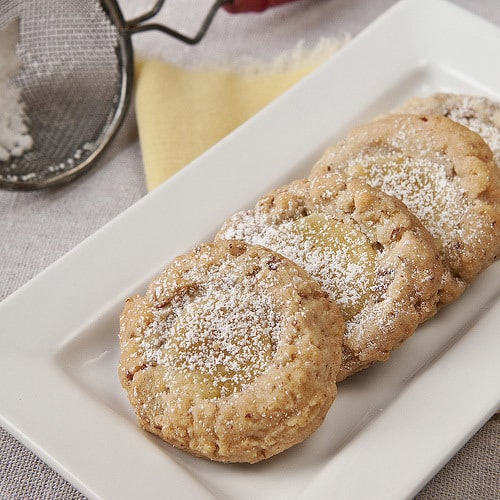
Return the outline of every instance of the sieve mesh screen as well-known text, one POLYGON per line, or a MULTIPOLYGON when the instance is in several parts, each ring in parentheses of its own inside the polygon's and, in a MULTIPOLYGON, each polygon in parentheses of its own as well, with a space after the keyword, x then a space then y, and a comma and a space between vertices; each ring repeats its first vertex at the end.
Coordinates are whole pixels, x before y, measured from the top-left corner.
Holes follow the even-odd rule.
POLYGON ((27 124, 34 144, 32 149, 20 157, 13 157, 7 162, 0 161, 0 179, 4 184, 9 182, 42 183, 69 173, 94 153, 107 135, 120 104, 123 76, 122 69, 124 65, 120 48, 120 32, 111 20, 107 10, 99 1, 91 0, 3 0, 0 4, 0 28, 16 18, 20 19, 20 33, 17 52, 24 66, 12 82, 21 89, 22 99, 26 106, 27 124))

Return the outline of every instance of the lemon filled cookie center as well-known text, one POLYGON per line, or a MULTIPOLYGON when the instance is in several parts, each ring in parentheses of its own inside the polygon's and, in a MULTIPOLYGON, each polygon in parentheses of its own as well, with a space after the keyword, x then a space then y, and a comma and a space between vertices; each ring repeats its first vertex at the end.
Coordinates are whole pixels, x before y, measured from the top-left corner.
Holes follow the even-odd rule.
POLYGON ((172 388, 179 388, 187 394, 204 399, 225 397, 242 390, 268 369, 275 354, 283 321, 282 315, 276 311, 271 295, 261 288, 256 287, 253 277, 246 277, 242 280, 231 280, 217 284, 204 285, 196 295, 183 300, 181 306, 166 319, 161 320, 163 333, 160 340, 161 348, 153 364, 164 364, 167 385, 172 388))
POLYGON ((385 192, 402 200, 405 204, 422 222, 432 235, 444 246, 452 239, 461 235, 460 222, 468 209, 466 194, 455 182, 450 168, 448 173, 443 157, 439 155, 434 158, 421 158, 417 159, 394 155, 382 156, 384 157, 369 156, 352 160, 346 168, 350 176, 361 178, 385 192))
POLYGON ((323 288, 340 307, 346 320, 350 319, 362 310, 371 295, 375 279, 376 252, 368 239, 355 224, 326 217, 322 214, 314 213, 296 220, 285 222, 279 226, 273 227, 266 231, 262 243, 279 252, 297 263, 319 282, 323 288))

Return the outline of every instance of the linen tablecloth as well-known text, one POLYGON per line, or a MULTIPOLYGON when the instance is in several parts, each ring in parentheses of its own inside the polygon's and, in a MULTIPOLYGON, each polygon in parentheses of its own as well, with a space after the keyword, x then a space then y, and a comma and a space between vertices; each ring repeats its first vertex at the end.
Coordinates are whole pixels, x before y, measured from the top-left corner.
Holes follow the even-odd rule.
MULTIPOLYGON (((134 111, 132 106, 122 129, 99 165, 70 184, 60 188, 37 192, 16 192, 0 191, 0 301, 6 297, 107 222, 145 195, 147 191, 134 111)), ((256 14, 242 16, 218 15, 203 42, 195 47, 187 46, 157 33, 137 35, 133 38, 136 53, 142 57, 156 57, 184 68, 225 64, 236 68, 243 54, 255 60, 265 60, 295 48, 300 40, 306 47, 313 47, 322 37, 344 39, 347 34, 354 36, 395 2, 391 0, 302 0, 297 3, 256 14)), ((484 499, 500 498, 500 419, 497 414, 476 434, 418 495, 419 499, 451 498, 484 499)), ((84 497, 60 476, 5 431, 0 428, 0 499, 79 499, 84 497)), ((194 32, 211 0, 196 1, 176 0, 170 2, 158 18, 183 31, 194 32)), ((453 0, 459 5, 500 26, 500 0, 453 0)), ((142 13, 148 1, 120 0, 126 19, 142 13)), ((497 60, 484 63, 498 64, 497 60)))

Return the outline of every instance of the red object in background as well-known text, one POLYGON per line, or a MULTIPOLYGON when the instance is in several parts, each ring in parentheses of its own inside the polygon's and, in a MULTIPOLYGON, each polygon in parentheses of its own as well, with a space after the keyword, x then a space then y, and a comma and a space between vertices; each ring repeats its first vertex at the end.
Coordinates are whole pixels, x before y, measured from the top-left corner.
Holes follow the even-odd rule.
POLYGON ((224 5, 224 9, 231 13, 254 12, 259 12, 264 10, 270 7, 282 4, 291 2, 296 0, 233 0, 230 4, 224 5))

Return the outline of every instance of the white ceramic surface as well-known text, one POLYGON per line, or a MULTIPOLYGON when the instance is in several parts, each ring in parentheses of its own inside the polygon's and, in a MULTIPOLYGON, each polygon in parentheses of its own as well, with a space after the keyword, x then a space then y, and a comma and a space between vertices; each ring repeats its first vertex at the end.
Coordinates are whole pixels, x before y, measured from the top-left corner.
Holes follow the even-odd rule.
POLYGON ((332 59, 161 187, 133 206, 0 304, 0 418, 3 425, 90 498, 207 498, 262 499, 299 498, 398 499, 413 496, 500 405, 500 335, 500 262, 481 275, 460 300, 424 325, 385 363, 370 368, 340 384, 339 395, 324 424, 309 440, 274 458, 254 466, 217 464, 191 457, 140 431, 117 378, 117 320, 126 296, 144 290, 147 283, 172 257, 211 237, 227 216, 252 204, 263 192, 307 173, 322 151, 352 126, 393 108, 411 95, 447 90, 484 94, 500 100, 500 71, 497 66, 500 29, 441 0, 405 0, 387 12, 332 59))

